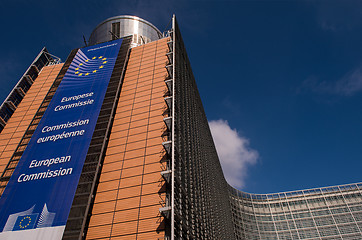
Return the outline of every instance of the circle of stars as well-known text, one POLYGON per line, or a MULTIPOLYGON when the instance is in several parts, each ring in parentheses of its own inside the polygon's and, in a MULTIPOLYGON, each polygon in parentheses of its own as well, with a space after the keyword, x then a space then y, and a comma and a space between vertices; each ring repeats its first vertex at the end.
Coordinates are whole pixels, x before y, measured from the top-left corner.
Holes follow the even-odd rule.
POLYGON ((24 217, 19 223, 19 227, 22 229, 26 228, 30 225, 31 221, 31 218, 28 216, 24 217), (28 220, 26 221, 28 221, 27 224, 23 225, 25 226, 22 225, 24 221, 28 220))
MULTIPOLYGON (((81 63, 80 63, 77 68, 74 69, 76 70, 75 74, 79 76, 87 76, 92 73, 96 73, 98 70, 102 69, 107 62, 107 58, 102 57, 104 56, 99 56, 98 58, 94 56, 92 59, 93 60, 95 60, 96 59, 101 61, 100 66, 96 69, 92 70, 89 72, 80 72, 80 67, 85 64, 81 63)), ((85 62, 89 62, 89 59, 86 59, 85 62)))

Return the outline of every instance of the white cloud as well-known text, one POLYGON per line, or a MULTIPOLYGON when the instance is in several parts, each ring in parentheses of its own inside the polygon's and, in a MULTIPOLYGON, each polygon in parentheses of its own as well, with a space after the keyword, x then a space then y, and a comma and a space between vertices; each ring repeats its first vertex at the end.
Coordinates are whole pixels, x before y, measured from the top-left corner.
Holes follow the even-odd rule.
POLYGON ((308 89, 318 93, 322 93, 335 94, 345 96, 352 96, 362 91, 362 64, 356 68, 346 74, 341 78, 336 81, 321 81, 315 76, 311 76, 304 81, 302 85, 302 89, 308 89))
POLYGON ((258 152, 254 150, 249 147, 249 140, 238 133, 236 129, 231 129, 227 121, 220 119, 221 120, 210 121, 209 124, 210 128, 225 177, 229 184, 235 187, 240 188, 244 186, 247 173, 247 169, 248 165, 252 165, 256 163, 259 156, 258 152))
POLYGON ((362 65, 360 65, 360 66, 344 76, 343 78, 336 82, 335 87, 336 92, 345 95, 353 95, 358 92, 362 91, 362 65))
POLYGON ((337 33, 341 31, 353 31, 357 29, 361 26, 362 15, 360 14, 360 10, 362 6, 362 1, 347 1, 331 0, 329 1, 311 1, 312 4, 316 6, 316 18, 320 26, 323 30, 337 33))

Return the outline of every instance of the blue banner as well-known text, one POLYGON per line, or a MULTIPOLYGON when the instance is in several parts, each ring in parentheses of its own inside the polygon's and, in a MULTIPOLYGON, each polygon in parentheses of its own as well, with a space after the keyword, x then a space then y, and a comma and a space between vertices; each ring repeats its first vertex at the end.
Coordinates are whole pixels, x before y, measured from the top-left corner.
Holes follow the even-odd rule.
POLYGON ((21 158, 0 200, 0 239, 44 239, 61 239, 67 220, 84 162, 108 85, 120 47, 122 39, 79 49, 52 99, 21 158))

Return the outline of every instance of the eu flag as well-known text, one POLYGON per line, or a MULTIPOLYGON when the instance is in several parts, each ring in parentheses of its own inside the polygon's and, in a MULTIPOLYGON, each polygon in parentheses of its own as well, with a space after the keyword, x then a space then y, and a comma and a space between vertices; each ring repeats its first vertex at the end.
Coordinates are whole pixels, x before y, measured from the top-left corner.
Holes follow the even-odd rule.
POLYGON ((27 214, 29 215, 18 216, 18 217, 14 226, 13 231, 24 230, 29 229, 33 229, 37 220, 38 216, 38 214, 27 214))

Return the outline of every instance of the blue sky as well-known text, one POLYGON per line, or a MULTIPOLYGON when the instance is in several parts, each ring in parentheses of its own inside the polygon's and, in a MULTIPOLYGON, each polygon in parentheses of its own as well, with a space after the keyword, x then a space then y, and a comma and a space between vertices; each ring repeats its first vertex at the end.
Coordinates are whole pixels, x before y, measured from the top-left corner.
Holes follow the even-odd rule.
POLYGON ((219 126, 228 137, 237 139, 235 146, 227 145, 234 152, 240 168, 233 176, 239 188, 249 192, 262 193, 284 191, 356 182, 361 181, 362 155, 362 1, 184 1, 77 1, 29 1, 15 0, 2 3, 0 9, 1 36, 0 41, 0 101, 4 99, 43 46, 47 47, 49 51, 65 60, 71 49, 83 46, 83 35, 88 38, 93 28, 104 19, 112 16, 124 14, 136 15, 149 21, 163 31, 174 12, 179 23, 208 119, 219 126))

